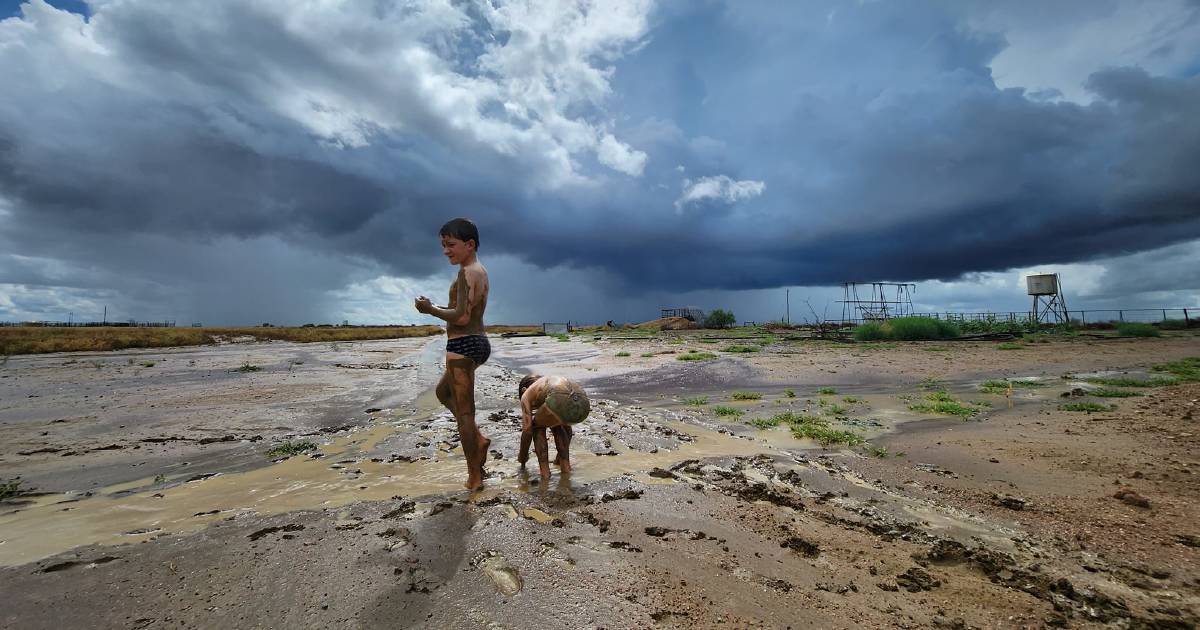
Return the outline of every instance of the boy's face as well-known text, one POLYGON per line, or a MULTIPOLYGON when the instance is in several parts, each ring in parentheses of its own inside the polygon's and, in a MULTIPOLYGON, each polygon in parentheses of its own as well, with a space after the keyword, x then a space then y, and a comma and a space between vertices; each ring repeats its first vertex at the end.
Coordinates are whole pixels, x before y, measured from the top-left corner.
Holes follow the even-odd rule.
POLYGON ((441 242, 444 254, 449 260, 450 264, 458 265, 465 261, 474 250, 474 241, 463 241, 451 236, 441 236, 441 242))

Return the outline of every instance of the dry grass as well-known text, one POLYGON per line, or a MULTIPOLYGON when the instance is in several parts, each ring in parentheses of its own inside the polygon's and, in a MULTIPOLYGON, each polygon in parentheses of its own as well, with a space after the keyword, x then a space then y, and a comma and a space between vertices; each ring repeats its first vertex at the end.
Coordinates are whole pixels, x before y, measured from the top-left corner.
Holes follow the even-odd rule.
POLYGON ((327 342, 420 337, 441 334, 442 328, 434 326, 349 327, 204 328, 184 328, 84 327, 76 328, 22 327, 0 327, 0 355, 31 354, 77 351, 105 351, 132 348, 149 348, 204 345, 214 343, 217 338, 251 337, 257 340, 276 340, 300 342, 327 342))

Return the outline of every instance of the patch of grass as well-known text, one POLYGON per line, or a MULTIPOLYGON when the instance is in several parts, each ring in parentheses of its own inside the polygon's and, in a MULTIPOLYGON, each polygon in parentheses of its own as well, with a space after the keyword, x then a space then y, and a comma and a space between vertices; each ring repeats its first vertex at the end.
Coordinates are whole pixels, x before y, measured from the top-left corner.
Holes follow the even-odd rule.
POLYGON ((1086 382, 1094 384, 1115 387, 1159 387, 1177 384, 1180 380, 1173 378, 1145 378, 1147 379, 1124 377, 1093 377, 1082 379, 1086 382))
POLYGON ((1179 319, 1170 319, 1162 321, 1158 324, 1159 330, 1185 330, 1188 328, 1188 324, 1187 320, 1179 319))
POLYGON ((153 484, 158 485, 166 482, 167 478, 165 474, 159 474, 154 477, 153 484))
POLYGON ((1108 388, 1101 388, 1088 392, 1088 395, 1105 398, 1120 398, 1141 396, 1143 395, 1139 392, 1128 390, 1108 388))
POLYGON ((922 413, 933 413, 943 415, 954 415, 967 419, 979 413, 980 409, 971 403, 965 403, 955 399, 944 391, 939 391, 928 394, 923 401, 909 405, 910 410, 922 413))
POLYGON ((854 446, 865 442, 864 438, 853 432, 832 429, 826 426, 809 423, 792 425, 791 429, 794 437, 812 439, 826 447, 837 444, 843 444, 847 446, 854 446))
POLYGON ((927 377, 921 381, 918 385, 919 388, 925 390, 945 390, 945 382, 934 377, 927 377))
POLYGON ((708 397, 692 397, 684 400, 684 403, 690 406, 698 406, 696 407, 704 406, 708 404, 708 397))
POLYGON ((1018 350, 1023 348, 1022 344, 1011 342, 1004 342, 997 345, 995 349, 1002 350, 1018 350))
POLYGON ((19 477, 5 481, 0 481, 0 501, 16 498, 29 493, 31 489, 22 487, 23 482, 19 477))
POLYGON ((1044 387, 1046 384, 1036 381, 998 379, 984 381, 980 386, 980 391, 987 393, 1002 393, 1010 389, 1037 388, 1044 387))
POLYGON ((730 345, 721 349, 722 352, 733 353, 752 353, 759 352, 760 348, 752 346, 740 345, 730 345))
POLYGON ((896 340, 901 341, 951 339, 960 336, 961 330, 954 323, 943 320, 920 316, 895 318, 882 322, 868 322, 858 326, 854 330, 853 336, 856 341, 896 340))
POLYGON ((762 398, 762 394, 757 392, 741 391, 737 391, 732 393, 731 397, 735 400, 759 400, 762 398))
POLYGON ((701 339, 697 342, 704 344, 717 344, 719 340, 709 339, 701 339))
POLYGON ((846 403, 850 404, 854 404, 863 402, 863 399, 853 396, 845 396, 842 400, 846 403))
POLYGON ((566 334, 556 334, 552 336, 558 341, 561 342, 566 342, 570 341, 570 336, 566 334))
POLYGON ((875 322, 868 322, 855 327, 853 333, 853 338, 857 341, 862 342, 866 342, 884 340, 889 338, 882 324, 875 322))
POLYGON ((287 441, 274 446, 265 453, 269 457, 290 457, 318 449, 316 443, 306 440, 293 442, 287 441))
POLYGON ((632 355, 628 352, 626 352, 622 351, 615 354, 616 357, 628 357, 632 355))
POLYGON ((233 372, 246 373, 256 372, 261 370, 262 368, 258 366, 252 364, 247 361, 242 364, 244 365, 229 371, 233 372))
POLYGON ((1160 330, 1156 327, 1150 324, 1130 322, 1124 322, 1117 325, 1116 329, 1119 336, 1143 337, 1157 337, 1161 336, 1160 330))
POLYGON ((780 422, 777 416, 770 416, 772 417, 750 419, 749 424, 761 430, 763 430, 779 426, 780 422))
POLYGON ((909 394, 900 394, 902 395, 897 395, 897 399, 904 401, 909 401, 913 400, 916 396, 909 394))
POLYGON ((895 349, 898 344, 886 342, 866 342, 855 346, 855 349, 868 350, 880 350, 895 349))
POLYGON ((712 409, 719 416, 726 416, 739 417, 745 413, 743 410, 725 406, 717 406, 712 409))
POLYGON ((784 390, 784 395, 788 398, 796 398, 796 394, 794 390, 794 389, 789 388, 784 390))
POLYGON ((1171 374, 1178 379, 1182 381, 1195 382, 1200 380, 1200 357, 1191 357, 1177 361, 1153 366, 1152 370, 1156 372, 1163 372, 1171 374))
POLYGON ((873 457, 880 458, 886 458, 890 455, 887 447, 877 446, 867 443, 863 447, 866 452, 873 457))
POLYGON ((690 352, 676 356, 676 359, 682 361, 704 361, 717 358, 717 355, 707 352, 690 352))
POLYGON ((817 394, 822 395, 835 395, 838 393, 836 389, 829 387, 824 387, 817 390, 817 394))
POLYGON ((1061 404, 1060 409, 1065 411, 1082 412, 1098 412, 1109 411, 1117 407, 1114 405, 1105 405, 1092 402, 1078 402, 1074 403, 1061 404))
POLYGON ((647 353, 642 353, 640 356, 643 358, 650 358, 655 356, 655 352, 645 352, 647 353))
POLYGON ((832 415, 836 417, 840 416, 844 416, 848 413, 848 408, 841 405, 835 403, 830 405, 825 409, 825 413, 832 415))

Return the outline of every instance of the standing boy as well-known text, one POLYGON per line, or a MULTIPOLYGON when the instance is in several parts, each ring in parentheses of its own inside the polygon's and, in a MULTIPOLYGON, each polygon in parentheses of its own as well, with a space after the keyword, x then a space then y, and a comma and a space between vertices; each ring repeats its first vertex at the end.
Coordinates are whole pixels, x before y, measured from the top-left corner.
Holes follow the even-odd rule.
POLYGON ((528 375, 519 382, 518 392, 522 408, 522 430, 518 461, 523 467, 526 462, 531 441, 537 456, 541 477, 548 478, 550 474, 547 439, 544 431, 549 428, 553 434, 556 448, 555 462, 563 473, 570 473, 569 446, 573 434, 572 425, 582 422, 590 413, 590 402, 584 390, 575 382, 560 376, 528 375))
POLYGON ((439 232, 443 251, 450 263, 461 268, 450 288, 448 305, 444 307, 434 306, 426 296, 419 296, 414 303, 417 311, 445 320, 447 336, 446 370, 436 389, 438 400, 449 409, 456 419, 462 447, 468 466, 468 479, 464 486, 473 490, 482 486, 483 467, 491 442, 479 430, 475 421, 474 376, 476 368, 490 357, 490 347, 483 322, 489 288, 487 271, 478 260, 479 235, 477 227, 468 219, 456 218, 446 223, 439 232))

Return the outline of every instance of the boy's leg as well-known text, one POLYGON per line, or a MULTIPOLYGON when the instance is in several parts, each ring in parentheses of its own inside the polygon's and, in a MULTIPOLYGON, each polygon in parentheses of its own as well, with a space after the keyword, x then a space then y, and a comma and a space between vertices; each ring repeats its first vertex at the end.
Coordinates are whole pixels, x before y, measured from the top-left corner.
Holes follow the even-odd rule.
POLYGON ((560 425, 552 429, 556 450, 555 464, 559 465, 562 472, 570 472, 571 468, 569 457, 569 446, 573 433, 572 427, 565 425, 560 425))
POLYGON ((454 396, 452 375, 448 364, 446 369, 435 389, 436 396, 440 403, 448 409, 457 418, 454 396))
POLYGON ((475 421, 474 386, 475 362, 468 358, 453 358, 447 357, 447 367, 452 377, 453 400, 455 406, 454 410, 464 454, 468 464, 468 480, 465 486, 469 489, 476 489, 482 485, 482 470, 490 443, 479 430, 475 421))
POLYGON ((533 441, 533 430, 521 433, 519 449, 517 459, 518 463, 524 466, 528 459, 529 451, 531 445, 533 441))
POLYGON ((544 479, 550 478, 550 467, 548 451, 548 443, 545 429, 539 427, 534 429, 534 447, 538 460, 540 476, 544 479))

